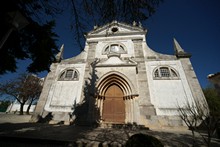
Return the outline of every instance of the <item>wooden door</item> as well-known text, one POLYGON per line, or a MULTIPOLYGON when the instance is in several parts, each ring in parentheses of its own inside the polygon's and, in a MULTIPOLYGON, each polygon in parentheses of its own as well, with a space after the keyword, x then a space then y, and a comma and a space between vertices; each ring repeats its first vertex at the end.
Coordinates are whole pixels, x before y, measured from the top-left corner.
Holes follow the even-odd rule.
POLYGON ((111 85, 107 90, 105 94, 105 99, 103 103, 103 119, 105 122, 118 123, 124 123, 125 121, 125 104, 123 98, 123 93, 121 89, 116 85, 111 85))

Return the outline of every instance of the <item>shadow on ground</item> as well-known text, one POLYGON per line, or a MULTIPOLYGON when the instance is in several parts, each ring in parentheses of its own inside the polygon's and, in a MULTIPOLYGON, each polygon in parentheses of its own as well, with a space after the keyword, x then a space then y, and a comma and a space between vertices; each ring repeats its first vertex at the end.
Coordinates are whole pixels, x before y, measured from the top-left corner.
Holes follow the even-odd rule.
MULTIPOLYGON (((22 123, 14 124, 8 123, 0 124, 0 144, 4 146, 17 146, 15 147, 24 146, 32 147, 37 146, 55 146, 53 147, 60 146, 69 146, 67 147, 76 146, 95 146, 99 147, 104 146, 124 146, 127 140, 134 134, 141 133, 153 136, 160 140, 165 146, 191 146, 192 140, 191 135, 183 132, 170 132, 154 131, 146 129, 141 128, 135 128, 133 127, 129 128, 125 127, 111 128, 93 128, 91 127, 71 125, 72 126, 60 125, 51 125, 43 123, 22 123)), ((201 138, 197 140, 197 146, 203 146, 204 144, 201 138)), ((211 146, 219 146, 220 143, 214 142, 211 146)))

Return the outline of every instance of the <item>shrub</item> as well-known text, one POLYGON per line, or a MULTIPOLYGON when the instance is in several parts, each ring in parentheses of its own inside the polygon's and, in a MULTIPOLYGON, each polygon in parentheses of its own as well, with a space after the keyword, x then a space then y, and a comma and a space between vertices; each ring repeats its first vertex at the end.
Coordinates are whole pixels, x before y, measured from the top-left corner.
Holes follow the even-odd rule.
POLYGON ((127 141, 125 146, 128 147, 163 147, 163 144, 156 138, 155 137, 140 133, 138 134, 133 135, 127 140, 129 141, 127 141))

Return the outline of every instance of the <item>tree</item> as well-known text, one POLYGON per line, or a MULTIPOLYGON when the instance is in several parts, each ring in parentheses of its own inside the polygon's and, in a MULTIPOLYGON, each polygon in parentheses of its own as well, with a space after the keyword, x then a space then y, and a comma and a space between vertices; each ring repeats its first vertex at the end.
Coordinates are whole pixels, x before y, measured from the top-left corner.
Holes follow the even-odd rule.
POLYGON ((212 107, 208 108, 210 109, 210 114, 213 116, 220 117, 220 97, 216 89, 210 86, 209 86, 205 88, 204 87, 203 92, 206 98, 208 105, 212 107))
POLYGON ((5 112, 6 111, 8 107, 11 103, 9 100, 3 100, 5 101, 0 101, 0 112, 5 112))
POLYGON ((69 11, 71 16, 70 28, 72 28, 75 41, 83 50, 85 38, 85 32, 89 31, 94 25, 99 26, 110 22, 114 20, 121 21, 127 23, 131 23, 134 21, 139 22, 143 22, 149 18, 155 12, 156 8, 162 0, 120 0, 122 1, 114 0, 62 0, 64 1, 56 0, 8 0, 0 2, 0 17, 4 20, 0 22, 0 40, 6 38, 8 30, 13 29, 0 51, 0 75, 9 72, 15 72, 17 67, 16 62, 17 59, 31 59, 32 62, 27 69, 30 72, 36 73, 41 71, 48 70, 51 63, 54 62, 54 56, 57 52, 56 40, 58 36, 52 31, 55 25, 54 21, 58 15, 62 14, 66 11, 69 11), (13 22, 14 18, 8 13, 18 11, 28 20, 29 24, 22 29, 18 30, 13 22))
MULTIPOLYGON (((219 124, 220 120, 220 97, 217 90, 214 88, 210 86, 209 86, 205 88, 204 87, 203 91, 206 98, 207 102, 209 106, 210 116, 204 123, 204 125, 205 125, 207 129, 208 137, 212 137, 217 133, 215 132, 220 133, 218 132, 217 132, 220 128, 219 124)), ((220 135, 219 133, 218 135, 220 135)))
POLYGON ((29 94, 26 95, 30 98, 28 98, 29 102, 29 104, 27 108, 26 113, 29 114, 29 109, 30 111, 31 106, 35 100, 36 101, 38 99, 39 99, 43 86, 43 79, 39 79, 41 78, 34 76, 30 75, 32 76, 28 76, 27 80, 26 80, 28 88, 32 90, 31 91, 29 94))
MULTIPOLYGON (((192 102, 186 101, 186 103, 182 108, 179 104, 177 107, 179 112, 180 117, 185 123, 190 130, 191 130, 192 134, 193 143, 192 144, 194 147, 196 144, 196 139, 195 132, 198 131, 198 126, 205 120, 209 117, 209 109, 207 104, 205 103, 201 103, 198 101, 192 102)), ((204 137, 203 139, 205 139, 204 137)))
POLYGON ((24 60, 25 59, 30 59, 33 61, 29 65, 27 69, 30 73, 31 72, 35 73, 47 70, 49 71, 49 66, 55 60, 54 54, 58 52, 56 42, 57 36, 52 30, 56 24, 53 20, 49 20, 45 22, 37 20, 34 16, 37 17, 38 10, 44 9, 40 7, 34 1, 30 0, 21 0, 17 1, 13 0, 9 0, 7 1, 0 1, 0 18, 1 16, 0 26, 0 75, 9 72, 15 72, 17 68, 16 63, 18 59, 24 60), (25 27, 20 27, 25 23, 25 27))
MULTIPOLYGON (((32 102, 38 98, 39 98, 42 88, 42 80, 39 78, 31 74, 22 74, 16 79, 12 81, 9 81, 3 84, 0 84, 0 94, 6 94, 11 96, 17 100, 20 104, 20 114, 23 115, 23 108, 26 102, 29 101, 30 101, 30 103, 29 107, 32 103, 32 102)), ((28 107, 27 113, 29 113, 29 109, 28 107)))
POLYGON ((76 40, 81 48, 81 50, 85 39, 84 34, 94 26, 101 26, 116 20, 117 21, 126 23, 130 24, 134 22, 138 22, 142 23, 155 13, 157 6, 164 0, 120 0, 122 1, 114 0, 70 0, 71 13, 73 17, 72 16, 71 23, 71 28, 73 28, 73 32, 76 40))
POLYGON ((195 144, 195 131, 199 133, 202 137, 205 143, 209 146, 211 145, 211 141, 217 130, 219 126, 218 127, 220 120, 220 98, 217 91, 213 88, 212 87, 208 87, 202 90, 205 96, 207 103, 202 103, 198 101, 196 101, 192 103, 187 102, 185 106, 183 107, 178 106, 179 113, 181 118, 189 128, 192 132, 193 138, 193 147, 195 144), (201 132, 202 129, 206 132, 207 136, 204 136, 201 132))

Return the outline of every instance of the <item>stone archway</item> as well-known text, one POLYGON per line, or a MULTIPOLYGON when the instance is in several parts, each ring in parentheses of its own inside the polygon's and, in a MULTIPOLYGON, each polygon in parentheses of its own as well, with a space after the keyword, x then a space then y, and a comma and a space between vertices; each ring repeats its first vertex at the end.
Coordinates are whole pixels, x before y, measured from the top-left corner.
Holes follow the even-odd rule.
POLYGON ((133 115, 138 112, 133 112, 136 101, 137 100, 133 99, 139 95, 136 93, 133 85, 127 77, 121 73, 117 72, 109 72, 100 78, 96 85, 97 91, 97 96, 96 103, 98 107, 100 110, 101 118, 101 122, 106 123, 116 123, 114 124, 120 123, 137 122, 135 117, 137 117, 133 115))
POLYGON ((123 100, 124 95, 121 89, 115 84, 114 84, 110 86, 109 86, 105 94, 105 98, 103 102, 103 112, 102 117, 104 122, 115 123, 124 123, 125 121, 125 105, 124 98, 123 100))

